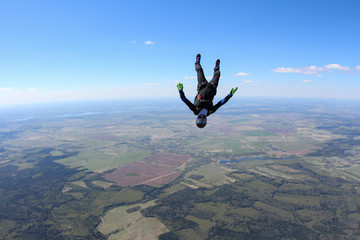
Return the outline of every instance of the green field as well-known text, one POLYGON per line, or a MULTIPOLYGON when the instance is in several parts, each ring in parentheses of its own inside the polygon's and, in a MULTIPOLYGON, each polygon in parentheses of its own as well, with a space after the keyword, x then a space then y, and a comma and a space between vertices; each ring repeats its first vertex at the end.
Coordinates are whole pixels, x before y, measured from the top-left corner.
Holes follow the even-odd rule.
POLYGON ((112 240, 135 239, 140 239, 157 240, 159 236, 160 235, 164 233, 168 232, 168 230, 158 219, 154 218, 141 218, 134 223, 130 224, 127 228, 112 234, 109 236, 108 240, 112 240))
POLYGON ((219 186, 225 184, 232 183, 233 179, 225 175, 228 173, 232 171, 232 170, 225 168, 224 167, 220 165, 215 163, 210 163, 212 164, 203 165, 198 168, 193 170, 186 173, 186 177, 185 178, 188 182, 192 182, 194 186, 203 187, 208 187, 219 186), (202 176, 202 178, 198 180, 191 178, 192 175, 197 175, 202 176))
POLYGON ((212 139, 207 138, 201 139, 194 141, 191 142, 191 145, 195 148, 206 150, 210 152, 222 152, 236 154, 245 154, 256 153, 257 151, 252 148, 248 145, 244 143, 244 139, 241 137, 235 137, 231 136, 231 137, 227 136, 227 137, 214 138, 212 139))
POLYGON ((116 155, 116 156, 108 154, 103 153, 95 150, 89 151, 84 151, 73 157, 68 158, 56 161, 59 163, 66 165, 67 167, 83 169, 89 171, 100 173, 125 165, 128 163, 136 161, 148 156, 148 154, 141 152, 125 152, 121 154, 116 155))
POLYGON ((320 207, 320 198, 316 196, 307 196, 291 194, 277 194, 273 197, 277 200, 286 202, 290 202, 295 205, 313 207, 320 207))
MULTIPOLYGON (((162 224, 157 219, 153 218, 144 218, 139 210, 129 213, 129 209, 135 207, 130 205, 131 206, 126 206, 115 208, 106 213, 97 229, 103 234, 109 236, 109 239, 143 239, 144 237, 148 239, 156 239, 159 235, 168 231, 166 227, 162 224)), ((155 204, 153 201, 142 204, 136 204, 135 206, 141 209, 146 208, 155 204)))
POLYGON ((282 208, 275 207, 271 205, 262 202, 257 201, 254 205, 255 208, 262 212, 263 211, 269 212, 277 215, 281 217, 282 218, 287 219, 291 221, 295 220, 294 219, 293 214, 292 216, 291 212, 280 209, 282 208))
POLYGON ((101 187, 105 189, 109 188, 110 186, 114 185, 113 183, 104 181, 93 181, 92 183, 97 186, 101 187))
POLYGON ((246 131, 242 131, 240 132, 246 136, 264 137, 272 136, 276 136, 277 135, 270 132, 268 132, 264 130, 248 130, 246 131))

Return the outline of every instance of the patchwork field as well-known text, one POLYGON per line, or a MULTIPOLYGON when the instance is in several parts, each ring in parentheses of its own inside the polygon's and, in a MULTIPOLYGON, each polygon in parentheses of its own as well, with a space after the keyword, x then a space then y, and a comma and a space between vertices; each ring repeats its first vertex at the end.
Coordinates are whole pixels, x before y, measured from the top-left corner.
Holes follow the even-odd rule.
POLYGON ((232 100, 209 118, 207 127, 199 130, 194 123, 194 117, 180 101, 145 105, 143 101, 136 103, 121 103, 117 102, 70 106, 66 104, 57 108, 33 109, 34 117, 24 110, 0 117, 0 239, 162 239, 337 239, 358 239, 360 222, 360 104, 341 102, 317 102, 302 100, 242 100, 236 101, 232 100))

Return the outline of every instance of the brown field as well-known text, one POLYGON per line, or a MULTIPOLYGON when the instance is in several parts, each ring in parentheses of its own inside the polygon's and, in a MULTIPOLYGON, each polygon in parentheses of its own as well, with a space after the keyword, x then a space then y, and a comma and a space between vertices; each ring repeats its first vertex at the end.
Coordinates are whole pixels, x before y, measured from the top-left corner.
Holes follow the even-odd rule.
POLYGON ((173 170, 174 166, 178 168, 184 165, 190 158, 189 156, 169 153, 162 152, 142 159, 136 162, 133 162, 119 168, 114 172, 104 175, 106 180, 114 182, 118 185, 123 186, 129 186, 141 184, 144 184, 152 186, 156 185, 165 184, 170 182, 176 179, 182 172, 173 170))
POLYGON ((176 179, 181 173, 182 172, 178 171, 176 172, 172 172, 168 174, 155 178, 152 179, 145 182, 144 183, 144 184, 152 186, 154 186, 168 183, 176 179))

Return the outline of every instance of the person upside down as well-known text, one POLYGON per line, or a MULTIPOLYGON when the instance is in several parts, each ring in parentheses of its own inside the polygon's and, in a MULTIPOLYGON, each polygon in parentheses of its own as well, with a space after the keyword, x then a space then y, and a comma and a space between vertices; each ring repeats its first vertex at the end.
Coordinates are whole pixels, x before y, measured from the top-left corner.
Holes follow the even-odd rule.
POLYGON ((227 102, 234 94, 238 88, 232 88, 229 94, 215 105, 213 105, 213 99, 216 94, 219 81, 220 77, 220 60, 218 59, 215 64, 214 73, 212 80, 209 83, 206 79, 202 67, 200 63, 201 55, 199 54, 196 56, 195 69, 197 72, 197 78, 198 82, 197 89, 197 94, 194 100, 194 104, 189 101, 186 97, 183 90, 183 84, 179 82, 177 85, 181 99, 189 108, 196 115, 198 115, 196 121, 196 125, 200 128, 204 128, 207 123, 207 116, 213 113, 219 108, 227 102))

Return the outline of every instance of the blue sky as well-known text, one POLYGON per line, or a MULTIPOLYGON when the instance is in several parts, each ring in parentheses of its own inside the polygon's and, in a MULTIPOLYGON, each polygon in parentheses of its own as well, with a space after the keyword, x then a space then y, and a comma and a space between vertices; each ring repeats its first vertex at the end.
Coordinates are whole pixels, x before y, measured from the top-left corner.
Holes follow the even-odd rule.
POLYGON ((205 75, 211 78, 215 61, 221 58, 221 77, 217 98, 225 96, 232 87, 239 86, 237 97, 303 97, 360 99, 360 27, 360 1, 355 0, 339 1, 276 0, 232 1, 122 1, 68 0, 38 1, 0 0, 0 105, 19 104, 25 103, 95 99, 178 97, 176 82, 183 82, 186 95, 191 99, 195 94, 196 84, 194 64, 196 54, 201 53, 205 75))

